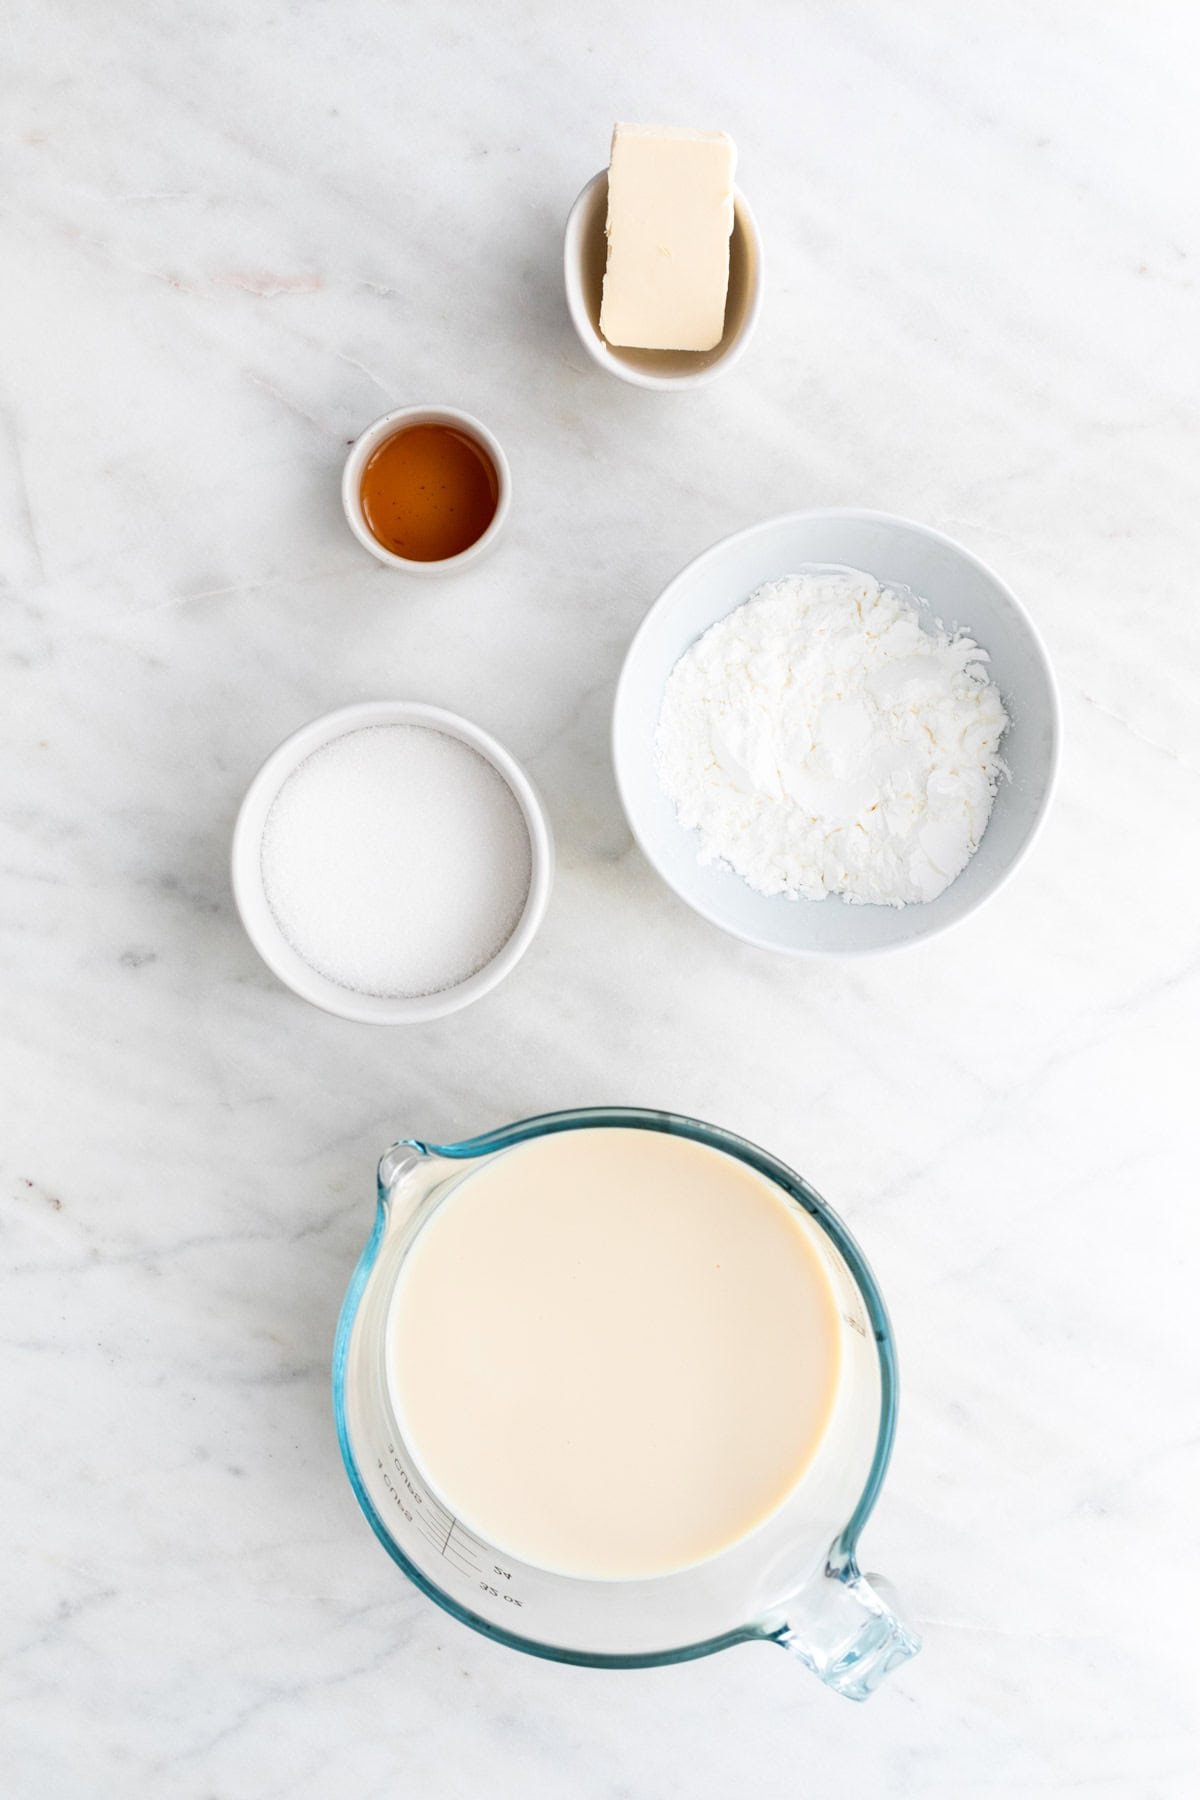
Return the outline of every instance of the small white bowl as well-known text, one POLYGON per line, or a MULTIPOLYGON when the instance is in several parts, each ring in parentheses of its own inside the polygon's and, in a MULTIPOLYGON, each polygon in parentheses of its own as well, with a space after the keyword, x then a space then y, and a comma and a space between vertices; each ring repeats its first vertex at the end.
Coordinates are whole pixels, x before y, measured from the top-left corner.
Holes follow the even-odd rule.
POLYGON ((617 784, 633 834, 650 863, 680 898, 709 921, 748 943, 790 956, 847 957, 882 952, 930 937, 969 915, 999 889, 1028 851, 1044 818, 1053 788, 1058 757, 1059 707, 1047 653, 1029 616, 999 578, 971 553, 934 529, 881 513, 855 509, 792 513, 766 521, 718 542, 681 571, 652 606, 630 645, 617 688, 613 725, 613 752, 617 784), (843 565, 910 589, 950 631, 961 626, 984 648, 1011 722, 999 748, 1012 779, 1001 781, 980 847, 956 880, 934 901, 898 908, 761 895, 730 870, 698 863, 699 835, 682 827, 656 776, 654 740, 664 687, 677 660, 707 628, 747 599, 757 586, 815 564, 843 565))
POLYGON ((511 499, 511 473, 507 459, 497 439, 481 422, 468 413, 449 407, 411 406, 386 413, 366 428, 353 444, 346 459, 342 479, 342 501, 347 523, 364 548, 386 565, 420 577, 457 573, 479 560, 493 548, 508 515, 511 499), (446 425, 476 440, 494 463, 499 491, 496 511, 487 528, 477 540, 456 556, 434 561, 422 561, 402 557, 386 548, 373 534, 364 515, 361 496, 362 477, 368 461, 379 445, 402 429, 424 424, 446 425))
POLYGON ((486 994, 516 966, 532 941, 545 914, 553 881, 554 851, 552 832, 542 801, 525 771, 496 740, 466 719, 432 705, 377 700, 349 705, 317 718, 293 733, 272 753, 252 781, 240 808, 232 840, 231 871, 235 902, 247 935, 267 966, 293 993, 334 1015, 365 1024, 416 1024, 455 1012, 486 994), (500 774, 517 800, 530 838, 531 880, 525 907, 511 936, 491 961, 459 985, 431 994, 411 998, 375 996, 342 987, 311 968, 284 937, 267 902, 262 879, 261 847, 266 818, 283 784, 309 755, 340 736, 369 726, 421 725, 457 738, 486 759, 500 774))
POLYGON ((700 388, 731 368, 745 352, 761 311, 764 278, 762 246, 757 226, 745 197, 735 188, 734 223, 730 246, 730 272, 724 334, 715 348, 702 352, 648 350, 610 346, 599 332, 601 294, 607 255, 606 227, 609 173, 604 169, 588 182, 575 201, 567 220, 564 242, 564 273, 567 303, 575 329, 586 351, 602 369, 633 385, 659 390, 700 388))

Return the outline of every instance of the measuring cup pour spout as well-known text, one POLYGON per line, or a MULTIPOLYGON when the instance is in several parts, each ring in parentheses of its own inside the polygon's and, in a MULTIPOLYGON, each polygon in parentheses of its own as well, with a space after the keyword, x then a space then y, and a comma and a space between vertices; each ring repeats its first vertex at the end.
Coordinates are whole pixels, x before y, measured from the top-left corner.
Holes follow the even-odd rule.
POLYGON ((402 1182, 426 1159, 424 1152, 412 1141, 400 1141, 392 1144, 385 1152, 379 1163, 377 1175, 379 1198, 382 1204, 389 1202, 402 1182))
POLYGON ((921 1638, 899 1620, 884 1597, 889 1586, 877 1576, 870 1582, 859 1571, 853 1557, 845 1556, 839 1561, 832 1558, 821 1572, 789 1603, 787 1623, 773 1634, 775 1640, 831 1689, 850 1700, 866 1701, 889 1673, 920 1651, 921 1638))

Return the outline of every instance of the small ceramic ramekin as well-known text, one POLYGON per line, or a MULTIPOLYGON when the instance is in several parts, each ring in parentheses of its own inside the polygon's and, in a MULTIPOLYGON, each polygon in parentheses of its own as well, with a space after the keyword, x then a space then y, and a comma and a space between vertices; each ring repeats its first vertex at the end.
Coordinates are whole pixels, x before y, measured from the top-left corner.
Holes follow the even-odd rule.
POLYGON ((315 719, 292 734, 269 757, 251 783, 238 814, 232 841, 231 869, 234 898, 247 936, 268 968, 295 994, 329 1013, 352 1021, 375 1024, 415 1024, 451 1014, 483 996, 511 972, 529 947, 544 917, 553 881, 554 839, 544 804, 523 768, 495 739, 468 720, 437 707, 419 703, 376 701, 351 704, 315 719), (343 987, 311 968, 285 938, 267 900, 262 876, 261 845, 268 813, 285 782, 307 757, 343 735, 371 726, 416 725, 439 731, 464 742, 497 769, 518 803, 529 837, 531 865, 530 887, 522 913, 509 939, 489 962, 460 984, 434 993, 411 997, 378 996, 343 987))
POLYGON ((757 226, 745 196, 735 188, 733 229, 730 246, 730 272, 724 335, 712 350, 701 352, 650 350, 610 346, 600 333, 599 322, 602 287, 607 255, 606 228, 609 172, 602 170, 587 183, 575 201, 567 220, 564 242, 564 275, 567 303, 577 335, 586 351, 601 368, 632 385, 659 390, 693 389, 709 383, 732 368, 746 350, 760 315, 764 281, 763 250, 757 226))
POLYGON ((360 543, 383 564, 417 576, 438 576, 457 573, 478 561, 494 547, 507 517, 511 501, 511 474, 507 458, 497 439, 476 417, 452 407, 412 406, 391 411, 372 422, 356 439, 347 456, 342 477, 342 501, 347 522, 360 543), (458 555, 429 562, 402 557, 385 547, 372 533, 363 510, 361 492, 364 471, 368 461, 380 444, 401 430, 423 424, 438 424, 451 427, 474 439, 491 459, 497 475, 498 497, 495 514, 483 534, 458 555))

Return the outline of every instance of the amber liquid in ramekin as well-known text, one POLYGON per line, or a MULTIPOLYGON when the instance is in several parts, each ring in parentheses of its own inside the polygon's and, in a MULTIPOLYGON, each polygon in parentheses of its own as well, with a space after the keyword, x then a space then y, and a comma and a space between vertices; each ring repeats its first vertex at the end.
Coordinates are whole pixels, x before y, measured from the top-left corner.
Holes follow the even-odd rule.
POLYGON ((366 463, 361 484, 361 502, 367 525, 380 544, 397 556, 420 562, 443 561, 463 553, 483 535, 494 518, 499 502, 499 480, 491 457, 478 441, 455 427, 438 423, 422 423, 403 428, 381 443, 366 463))

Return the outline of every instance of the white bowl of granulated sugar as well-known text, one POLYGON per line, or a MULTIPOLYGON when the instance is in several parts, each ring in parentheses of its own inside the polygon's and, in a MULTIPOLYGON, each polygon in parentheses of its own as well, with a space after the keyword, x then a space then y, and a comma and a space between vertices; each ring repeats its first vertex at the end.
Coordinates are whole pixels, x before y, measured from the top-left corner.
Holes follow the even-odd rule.
POLYGON ((1003 582, 973 554, 929 527, 873 511, 833 510, 776 517, 717 543, 678 574, 649 610, 626 655, 614 708, 613 751, 617 783, 632 831, 646 858, 678 896, 709 921, 748 943, 792 956, 857 956, 913 944, 963 919, 997 891, 1031 846, 1048 807, 1058 761, 1059 711, 1052 669, 1033 621, 1003 582))
POLYGON ((251 784, 239 813, 232 844, 232 883, 242 923, 263 961, 294 993, 340 1018, 375 1024, 415 1024, 456 1011, 489 992, 519 962, 541 923, 553 881, 553 839, 544 807, 525 771, 495 739, 465 719, 428 704, 382 701, 350 705, 308 723, 275 749, 251 784))

